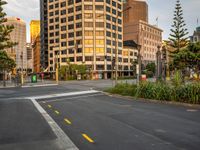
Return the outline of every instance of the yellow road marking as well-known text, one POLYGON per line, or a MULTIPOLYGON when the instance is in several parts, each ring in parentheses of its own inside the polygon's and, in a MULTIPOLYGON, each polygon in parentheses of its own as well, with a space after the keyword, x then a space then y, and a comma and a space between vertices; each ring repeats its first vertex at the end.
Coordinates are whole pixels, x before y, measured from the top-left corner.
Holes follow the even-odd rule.
POLYGON ((60 113, 60 112, 56 110, 55 111, 55 112, 58 116, 60 113))
POLYGON ((47 106, 50 108, 52 108, 52 106, 50 105, 47 106))
POLYGON ((82 135, 85 139, 91 143, 95 143, 94 142, 87 134, 82 134, 82 135))
POLYGON ((69 122, 69 120, 65 118, 64 120, 67 124, 71 125, 72 124, 70 120, 69 122))

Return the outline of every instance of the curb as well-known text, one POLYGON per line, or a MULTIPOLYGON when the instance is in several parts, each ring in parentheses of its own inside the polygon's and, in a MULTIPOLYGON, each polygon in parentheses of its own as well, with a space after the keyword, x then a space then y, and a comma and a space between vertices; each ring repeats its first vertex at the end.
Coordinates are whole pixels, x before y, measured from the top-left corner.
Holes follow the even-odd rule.
POLYGON ((40 87, 53 86, 57 86, 59 84, 42 84, 40 85, 30 85, 22 86, 22 88, 36 87, 40 87))
POLYGON ((101 92, 109 96, 112 96, 118 98, 125 98, 125 99, 133 101, 134 99, 134 101, 145 102, 153 103, 158 104, 164 104, 178 106, 190 107, 193 108, 200 109, 200 105, 196 104, 180 103, 182 102, 167 101, 155 100, 149 99, 139 98, 128 96, 124 96, 117 94, 113 94, 106 92, 101 92))

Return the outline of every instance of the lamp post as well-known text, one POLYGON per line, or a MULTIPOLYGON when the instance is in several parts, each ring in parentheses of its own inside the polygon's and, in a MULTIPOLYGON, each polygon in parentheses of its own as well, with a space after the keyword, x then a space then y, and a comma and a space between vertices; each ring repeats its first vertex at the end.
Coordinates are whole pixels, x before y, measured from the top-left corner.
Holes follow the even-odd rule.
POLYGON ((21 85, 25 84, 24 83, 23 70, 24 72, 23 63, 23 52, 21 52, 21 57, 20 55, 21 59, 21 64, 22 62, 21 71, 21 85))
POLYGON ((59 50, 56 55, 57 56, 56 61, 56 83, 58 84, 59 83, 59 79, 58 66, 58 60, 59 50))

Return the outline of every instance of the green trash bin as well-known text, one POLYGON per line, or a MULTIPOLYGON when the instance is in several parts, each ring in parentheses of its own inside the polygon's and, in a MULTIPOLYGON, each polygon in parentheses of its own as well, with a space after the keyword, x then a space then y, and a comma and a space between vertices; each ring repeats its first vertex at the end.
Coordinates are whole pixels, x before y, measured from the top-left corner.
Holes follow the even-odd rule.
POLYGON ((33 83, 37 83, 37 75, 35 73, 33 76, 32 74, 31 81, 33 83))

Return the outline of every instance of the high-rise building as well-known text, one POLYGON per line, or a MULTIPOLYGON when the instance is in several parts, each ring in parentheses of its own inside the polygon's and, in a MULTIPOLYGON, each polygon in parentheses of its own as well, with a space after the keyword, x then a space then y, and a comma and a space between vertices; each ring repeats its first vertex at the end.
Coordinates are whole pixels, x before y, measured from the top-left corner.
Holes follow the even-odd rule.
POLYGON ((27 53, 27 71, 28 73, 32 72, 33 68, 33 53, 32 44, 31 43, 27 43, 26 45, 27 53))
POLYGON ((14 17, 7 17, 7 22, 5 22, 5 25, 12 25, 14 26, 14 30, 11 32, 10 37, 12 42, 14 42, 18 43, 18 44, 9 49, 8 50, 8 51, 12 51, 16 56, 16 69, 19 70, 26 70, 27 68, 27 58, 26 41, 26 24, 22 19, 14 17))
POLYGON ((41 67, 40 64, 40 51, 41 47, 40 42, 40 36, 37 36, 33 44, 33 55, 34 57, 33 58, 34 72, 38 72, 37 73, 41 71, 40 68, 41 67))
POLYGON ((34 42, 36 38, 40 33, 40 21, 38 20, 32 20, 30 23, 30 36, 31 44, 34 43, 34 42))
POLYGON ((44 51, 43 46, 48 45, 48 61, 49 71, 55 71, 55 64, 58 59, 60 66, 67 65, 67 60, 68 58, 71 64, 83 64, 87 65, 88 70, 92 70, 94 76, 103 76, 104 78, 111 77, 112 61, 117 55, 118 62, 122 62, 123 30, 122 13, 122 9, 123 5, 121 0, 86 0, 70 0, 66 1, 60 0, 49 0, 46 4, 44 0, 40 3, 42 4, 41 13, 43 18, 41 18, 41 40, 42 42, 41 51, 44 51), (45 33, 49 37, 43 40, 45 33), (48 14, 48 18, 44 16, 48 14))
POLYGON ((128 11, 124 13, 123 29, 124 27, 123 37, 125 41, 129 40, 133 40, 134 41, 141 46, 142 63, 146 65, 147 63, 154 62, 156 61, 156 57, 157 47, 162 45, 162 33, 163 31, 161 29, 154 25, 150 25, 148 22, 148 6, 145 1, 130 0, 126 0, 124 4, 124 9, 128 8, 126 7, 132 7, 128 11))
POLYGON ((48 66, 48 4, 49 2, 53 1, 51 0, 48 2, 48 0, 40 0, 40 32, 41 48, 41 52, 40 56, 41 68, 46 69, 48 66))
POLYGON ((130 7, 132 8, 125 12, 124 11, 124 16, 123 20, 125 23, 128 22, 138 22, 138 20, 142 20, 143 21, 148 22, 148 3, 147 5, 146 1, 138 0, 125 0, 123 6, 124 4, 124 8, 130 7))

